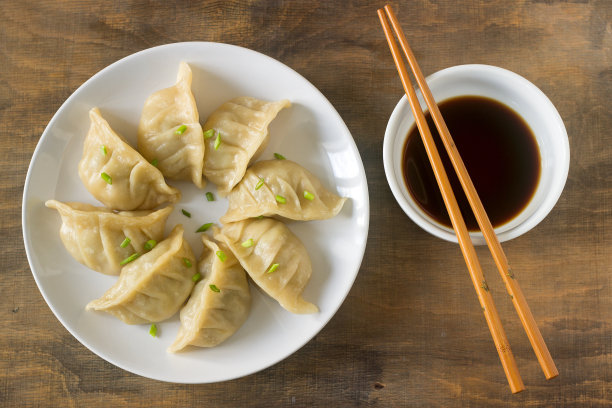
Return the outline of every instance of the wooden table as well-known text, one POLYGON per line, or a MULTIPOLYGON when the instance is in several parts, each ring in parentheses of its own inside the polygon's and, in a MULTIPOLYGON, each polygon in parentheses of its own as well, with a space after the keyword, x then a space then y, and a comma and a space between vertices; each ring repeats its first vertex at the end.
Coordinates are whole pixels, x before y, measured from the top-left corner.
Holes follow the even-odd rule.
POLYGON ((504 245, 561 375, 546 382, 485 247, 478 252, 528 390, 514 396, 510 392, 457 245, 431 237, 409 220, 394 201, 382 167, 382 141, 387 119, 403 92, 375 12, 384 2, 346 1, 342 7, 326 1, 186 1, 172 2, 19 0, 0 3, 0 96, 1 150, 0 173, 2 250, 0 284, 0 406, 273 406, 433 406, 600 407, 612 405, 612 186, 612 117, 609 106, 612 95, 612 4, 609 0, 563 1, 396 1, 392 3, 426 75, 456 64, 482 63, 500 66, 521 74, 542 89, 558 108, 568 130, 572 156, 569 177, 563 194, 551 214, 531 232, 504 245), (360 273, 346 301, 332 320, 313 340, 287 359, 259 373, 224 383, 204 385, 167 384, 139 377, 107 363, 84 347, 59 323, 39 293, 27 264, 21 232, 21 197, 30 157, 47 123, 65 99, 90 76, 116 60, 143 49, 162 44, 193 40, 227 42, 260 51, 294 68, 319 88, 341 114, 357 143, 367 173, 371 207, 369 240, 360 273))

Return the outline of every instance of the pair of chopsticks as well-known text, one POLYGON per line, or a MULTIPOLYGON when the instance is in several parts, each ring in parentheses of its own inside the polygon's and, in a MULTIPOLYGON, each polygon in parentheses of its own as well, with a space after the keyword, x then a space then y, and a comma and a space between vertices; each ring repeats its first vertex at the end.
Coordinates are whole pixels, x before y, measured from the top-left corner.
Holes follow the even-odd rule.
POLYGON ((442 116, 395 15, 388 4, 382 9, 378 9, 378 14, 420 133, 453 227, 455 231, 475 289, 509 384, 512 392, 517 394, 525 388, 517 367, 516 363, 480 265, 470 237, 422 110, 389 24, 390 22, 425 100, 438 131, 482 232, 523 326, 547 380, 556 377, 558 372, 533 316, 490 222, 442 116))

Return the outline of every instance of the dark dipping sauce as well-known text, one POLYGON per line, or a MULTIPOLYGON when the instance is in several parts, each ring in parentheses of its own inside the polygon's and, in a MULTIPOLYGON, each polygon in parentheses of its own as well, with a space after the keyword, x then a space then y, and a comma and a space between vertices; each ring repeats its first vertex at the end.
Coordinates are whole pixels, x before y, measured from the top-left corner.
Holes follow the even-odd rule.
MULTIPOLYGON (((497 227, 510 221, 527 206, 535 191, 540 177, 541 163, 537 142, 530 128, 520 116, 506 105, 489 98, 477 96, 461 96, 443 101, 438 105, 452 137, 493 226, 497 227)), ((442 225, 452 228, 450 220, 418 130, 415 125, 410 131, 403 151, 403 173, 405 183, 411 195, 423 210, 442 225)), ((468 229, 472 231, 480 230, 429 112, 426 112, 426 118, 468 229)))

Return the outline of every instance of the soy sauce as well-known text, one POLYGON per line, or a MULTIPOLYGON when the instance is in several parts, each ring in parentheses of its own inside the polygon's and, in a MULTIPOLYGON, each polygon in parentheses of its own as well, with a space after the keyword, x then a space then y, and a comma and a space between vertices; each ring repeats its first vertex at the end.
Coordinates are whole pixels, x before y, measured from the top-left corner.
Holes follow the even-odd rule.
MULTIPOLYGON (((539 182, 541 165, 537 142, 530 128, 520 116, 509 107, 492 99, 478 96, 461 96, 441 102, 438 106, 493 226, 497 227, 510 221, 527 206, 533 195, 539 182)), ((451 228, 451 223, 418 130, 415 125, 409 132, 404 148, 403 159, 403 173, 406 186, 423 211, 440 223, 451 228)), ((431 117, 427 111, 426 118, 467 226, 470 231, 480 230, 431 117)))

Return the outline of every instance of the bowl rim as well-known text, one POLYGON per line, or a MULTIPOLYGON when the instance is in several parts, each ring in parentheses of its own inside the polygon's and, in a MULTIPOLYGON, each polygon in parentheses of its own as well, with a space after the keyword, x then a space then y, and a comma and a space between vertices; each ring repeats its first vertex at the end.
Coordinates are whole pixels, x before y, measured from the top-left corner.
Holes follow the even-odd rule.
MULTIPOLYGON (((550 212, 560 197, 566 182, 569 170, 570 157, 568 136, 562 118, 548 97, 535 85, 523 77, 509 70, 496 66, 480 64, 465 64, 448 67, 429 75, 426 80, 435 96, 435 83, 454 77, 468 76, 482 78, 499 83, 507 81, 516 85, 516 92, 528 93, 537 99, 537 106, 539 110, 546 113, 547 117, 542 120, 555 126, 549 126, 554 137, 555 159, 553 169, 549 169, 552 178, 546 195, 537 206, 529 204, 512 220, 522 219, 513 225, 512 221, 497 227, 495 231, 500 242, 504 242, 524 234, 541 222, 550 212)), ((404 212, 420 227, 438 238, 457 243, 457 238, 452 228, 446 227, 434 220, 422 210, 409 193, 403 179, 403 175, 396 172, 396 154, 397 138, 405 139, 407 134, 400 133, 402 122, 408 117, 409 128, 415 124, 407 97, 403 95, 394 108, 386 127, 383 145, 383 162, 387 181, 396 200, 404 212)), ((482 232, 469 232, 474 245, 486 245, 482 232)), ((416 89, 422 107, 425 106, 420 90, 416 89)), ((492 98, 513 109, 504 99, 492 98)), ((544 168, 542 168, 537 190, 541 187, 544 168)), ((532 129, 532 123, 519 114, 532 129)), ((541 145, 537 144, 542 156, 541 145)), ((446 97, 439 100, 449 99, 446 97)))

